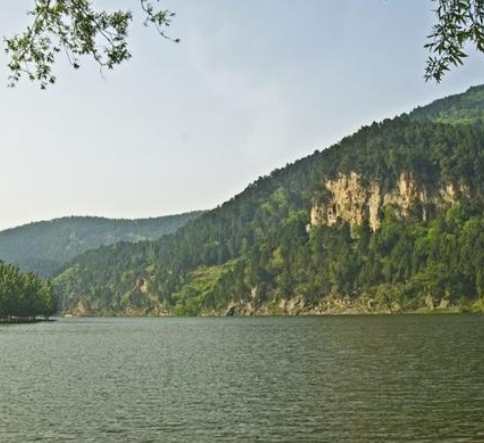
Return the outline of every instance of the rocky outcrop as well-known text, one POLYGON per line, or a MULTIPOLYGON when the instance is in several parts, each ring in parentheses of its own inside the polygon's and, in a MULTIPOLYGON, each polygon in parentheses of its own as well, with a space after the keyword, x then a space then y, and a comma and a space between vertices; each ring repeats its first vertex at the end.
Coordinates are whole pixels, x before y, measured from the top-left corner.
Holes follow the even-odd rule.
POLYGON ((340 221, 347 221, 351 226, 360 225, 366 220, 373 231, 380 227, 385 208, 391 206, 396 215, 403 218, 412 215, 424 221, 428 220, 439 206, 457 203, 457 194, 467 191, 462 187, 457 190, 453 184, 448 184, 441 186, 435 184, 427 185, 418 181, 412 173, 402 172, 395 184, 383 186, 379 181, 373 181, 368 184, 364 184, 360 175, 355 172, 348 174, 341 174, 334 180, 326 180, 325 189, 328 197, 324 203, 316 203, 312 206, 310 216, 311 226, 317 226, 324 225, 331 226, 340 221))
MULTIPOLYGON (((312 316, 346 314, 387 313, 392 313, 387 306, 382 306, 376 303, 372 299, 365 296, 357 298, 353 298, 346 296, 339 296, 333 295, 322 298, 317 304, 309 303, 301 296, 296 296, 292 298, 274 300, 257 306, 250 302, 231 302, 223 315, 230 317, 241 316, 312 316)), ((211 312, 207 315, 216 316, 221 315, 221 312, 211 312)))

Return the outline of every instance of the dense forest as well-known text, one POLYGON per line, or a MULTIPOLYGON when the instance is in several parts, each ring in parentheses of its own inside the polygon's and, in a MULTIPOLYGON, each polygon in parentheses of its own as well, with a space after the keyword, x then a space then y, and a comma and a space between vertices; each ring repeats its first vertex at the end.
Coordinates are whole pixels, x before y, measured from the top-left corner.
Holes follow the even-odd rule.
POLYGON ((175 233, 159 240, 105 247, 78 256, 55 280, 60 299, 60 310, 81 313, 122 313, 194 315, 216 313, 315 313, 351 309, 394 312, 439 308, 480 311, 484 306, 484 128, 481 122, 484 100, 483 87, 477 87, 460 96, 450 97, 397 118, 368 126, 337 144, 260 178, 239 195, 215 209, 189 222, 175 233), (332 226, 311 224, 311 208, 329 202, 328 181, 350 173, 357 173, 365 187, 377 182, 384 192, 393 193, 403 172, 412 177, 422 193, 439 195, 450 186, 455 190, 451 201, 423 208, 416 204, 403 216, 398 206, 382 203, 380 209, 381 227, 373 232, 366 220, 355 226, 341 219, 332 226))
POLYGON ((0 261, 0 322, 9 322, 32 321, 41 318, 45 319, 54 314, 57 310, 57 302, 54 289, 51 283, 43 281, 33 273, 21 273, 18 268, 12 265, 7 265, 0 261))
POLYGON ((42 276, 51 276, 76 256, 88 250, 119 242, 136 242, 144 240, 157 239, 166 234, 173 233, 187 222, 201 214, 200 210, 184 214, 135 220, 119 219, 111 219, 96 217, 67 217, 49 221, 37 222, 0 232, 0 258, 6 262, 18 265, 23 272, 34 272, 42 276))

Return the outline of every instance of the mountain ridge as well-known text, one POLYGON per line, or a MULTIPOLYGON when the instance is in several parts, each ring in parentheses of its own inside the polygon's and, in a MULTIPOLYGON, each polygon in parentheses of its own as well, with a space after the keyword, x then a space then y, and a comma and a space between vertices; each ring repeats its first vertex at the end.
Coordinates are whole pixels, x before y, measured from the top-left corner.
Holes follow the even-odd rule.
POLYGON ((165 234, 173 232, 190 219, 200 215, 204 211, 194 211, 190 213, 138 219, 116 219, 93 216, 68 216, 55 219, 29 223, 0 231, 0 258, 7 262, 17 265, 24 271, 33 272, 45 276, 50 276, 77 255, 89 249, 93 249, 106 244, 110 244, 120 241, 134 242, 158 238, 165 234))

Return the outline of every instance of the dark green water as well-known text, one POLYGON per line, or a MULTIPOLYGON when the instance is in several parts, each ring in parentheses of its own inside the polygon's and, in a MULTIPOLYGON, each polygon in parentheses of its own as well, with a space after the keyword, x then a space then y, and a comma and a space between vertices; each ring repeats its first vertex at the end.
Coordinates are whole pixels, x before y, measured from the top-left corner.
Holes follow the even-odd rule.
POLYGON ((63 320, 52 324, 0 326, 0 443, 57 442, 161 442, 165 443, 270 442, 304 443, 325 442, 484 442, 484 316, 369 316, 365 317, 209 319, 133 319, 63 320))

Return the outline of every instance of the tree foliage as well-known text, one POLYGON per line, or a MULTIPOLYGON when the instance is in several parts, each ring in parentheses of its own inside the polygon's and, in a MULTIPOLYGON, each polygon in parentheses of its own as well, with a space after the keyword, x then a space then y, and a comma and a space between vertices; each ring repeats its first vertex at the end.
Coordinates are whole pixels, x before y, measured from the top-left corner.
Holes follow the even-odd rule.
POLYGON ((34 274, 30 273, 21 273, 16 267, 0 262, 0 321, 23 321, 36 319, 38 317, 46 318, 55 313, 57 309, 57 301, 51 282, 44 282, 34 274))
MULTIPOLYGON (((59 53, 64 53, 72 66, 77 70, 84 55, 90 57, 102 68, 111 69, 131 59, 128 41, 130 27, 133 20, 133 13, 128 10, 116 10, 112 12, 105 10, 96 10, 91 0, 34 0, 34 7, 27 12, 34 19, 25 31, 6 39, 6 51, 10 58, 8 65, 10 71, 9 86, 14 87, 23 76, 38 83, 43 90, 57 80, 53 68, 59 53)), ((451 68, 462 64, 467 56, 466 45, 471 42, 479 52, 484 53, 484 0, 432 0, 436 5, 436 22, 431 31, 425 46, 430 52, 425 71, 425 79, 439 82, 451 68)), ((158 7, 159 0, 132 0, 139 2, 139 6, 144 18, 144 26, 152 25, 163 38, 176 42, 180 40, 167 35, 167 30, 175 14, 170 11, 158 7)))
MULTIPOLYGON (((97 11, 90 0, 35 0, 33 8, 27 12, 33 19, 32 24, 23 32, 5 40, 5 49, 10 58, 8 66, 10 71, 9 86, 13 86, 24 76, 40 84, 41 89, 45 89, 47 85, 55 83, 56 77, 53 68, 59 53, 64 53, 72 66, 77 70, 80 66, 82 56, 89 56, 102 68, 112 69, 131 58, 128 42, 129 29, 133 19, 133 13, 128 10, 117 10, 110 12, 103 10, 97 11)), ((154 3, 147 0, 137 0, 144 15, 144 26, 152 25, 163 38, 178 42, 178 39, 173 39, 165 32, 170 23, 175 13, 157 7, 158 0, 154 3)))
POLYGON ((472 44, 478 52, 484 53, 484 0, 432 0, 438 5, 435 11, 437 20, 428 38, 426 46, 432 54, 427 61, 425 76, 427 80, 433 79, 440 82, 447 71, 456 66, 462 65, 467 56, 466 47, 468 43, 472 44))

